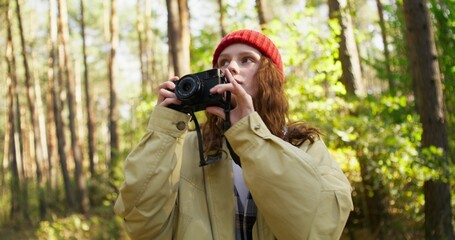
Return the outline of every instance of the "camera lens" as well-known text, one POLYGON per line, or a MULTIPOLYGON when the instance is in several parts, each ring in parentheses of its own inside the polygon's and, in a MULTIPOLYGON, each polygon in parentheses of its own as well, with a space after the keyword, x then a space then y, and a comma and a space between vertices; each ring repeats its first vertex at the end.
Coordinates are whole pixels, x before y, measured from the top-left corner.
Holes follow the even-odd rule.
POLYGON ((181 85, 184 85, 182 86, 182 90, 185 92, 191 91, 191 90, 194 86, 195 85, 191 83, 187 81, 181 85))
POLYGON ((197 77, 190 76, 186 76, 181 79, 176 86, 175 93, 177 98, 182 101, 191 99, 192 98, 197 95, 201 88, 202 83, 201 82, 197 77))

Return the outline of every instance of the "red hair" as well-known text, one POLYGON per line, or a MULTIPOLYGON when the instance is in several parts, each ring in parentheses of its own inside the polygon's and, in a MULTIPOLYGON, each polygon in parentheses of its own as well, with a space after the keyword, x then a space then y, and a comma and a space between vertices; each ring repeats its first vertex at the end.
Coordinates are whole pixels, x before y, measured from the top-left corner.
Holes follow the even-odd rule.
MULTIPOLYGON (((309 126, 302 122, 290 123, 287 127, 288 111, 288 103, 284 87, 285 82, 284 77, 279 68, 267 56, 262 56, 259 68, 254 77, 254 82, 258 85, 257 94, 253 98, 254 109, 262 119, 272 134, 287 141, 295 146, 299 146, 307 140, 314 142, 315 138, 319 136, 320 132, 315 128, 309 126)), ((206 112, 207 120, 202 127, 204 147, 206 155, 211 155, 219 153, 222 148, 222 137, 224 132, 223 125, 224 120, 212 114, 206 112)))

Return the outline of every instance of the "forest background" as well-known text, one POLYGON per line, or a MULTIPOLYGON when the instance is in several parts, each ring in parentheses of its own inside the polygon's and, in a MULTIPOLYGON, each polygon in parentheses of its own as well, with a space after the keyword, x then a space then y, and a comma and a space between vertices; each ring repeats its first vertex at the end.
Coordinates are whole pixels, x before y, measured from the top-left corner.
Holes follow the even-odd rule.
POLYGON ((123 178, 123 160, 145 132, 148 118, 156 102, 155 86, 174 75, 180 76, 209 69, 213 51, 220 39, 228 32, 241 28, 250 28, 262 31, 272 38, 280 50, 284 60, 291 120, 302 120, 321 128, 324 140, 352 183, 355 209, 351 214, 342 239, 454 239, 455 180, 454 173, 455 151, 455 0, 449 0, 232 0, 101 1, 67 0, 0 0, 0 85, 0 154, 0 239, 126 239, 120 219, 113 214, 113 205, 123 178))

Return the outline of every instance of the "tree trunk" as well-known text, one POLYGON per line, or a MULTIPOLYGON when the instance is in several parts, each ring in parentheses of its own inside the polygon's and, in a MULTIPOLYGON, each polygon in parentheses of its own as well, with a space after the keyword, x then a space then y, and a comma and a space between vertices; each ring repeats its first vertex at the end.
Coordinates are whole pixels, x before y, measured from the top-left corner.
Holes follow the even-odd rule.
POLYGON ((223 0, 217 0, 219 8, 219 21, 221 33, 221 37, 225 37, 223 36, 227 35, 225 19, 225 15, 226 11, 224 5, 223 0))
POLYGON ((451 207, 450 196, 450 185, 444 182, 438 181, 429 180, 424 182, 425 215, 425 238, 430 240, 431 239, 454 239, 452 224, 451 225, 452 215, 450 211, 451 207))
MULTIPOLYGON (((6 188, 6 182, 5 173, 6 175, 5 167, 8 161, 13 162, 11 161, 16 161, 15 149, 14 140, 14 97, 12 81, 10 72, 8 69, 8 74, 6 77, 6 83, 7 93, 6 97, 7 103, 6 101, 7 112, 6 110, 7 121, 5 126, 4 145, 3 157, 1 161, 1 185, 0 194, 4 195, 6 188)), ((11 65, 7 59, 8 67, 11 65)), ((7 48, 11 46, 9 46, 7 42, 7 48)), ((6 51, 10 51, 9 49, 6 51)))
POLYGON ((342 72, 341 81, 345 87, 348 95, 355 96, 365 96, 365 91, 362 80, 362 76, 360 62, 353 29, 351 17, 346 6, 346 1, 334 0, 329 0, 329 17, 338 19, 341 30, 340 37, 339 59, 342 66, 342 72), (345 3, 342 6, 339 2, 345 3))
POLYGON ((56 134, 56 123, 54 109, 54 96, 53 92, 55 87, 55 78, 56 73, 55 69, 57 68, 56 59, 58 59, 58 55, 56 46, 57 40, 57 25, 56 0, 49 0, 49 33, 48 44, 49 48, 48 67, 48 72, 47 70, 48 77, 47 102, 47 127, 48 151, 49 155, 48 162, 48 169, 47 173, 48 177, 48 182, 47 184, 48 192, 52 191, 53 188, 57 188, 56 175, 57 175, 56 170, 53 164, 57 164, 58 156, 58 149, 54 146, 58 146, 57 141, 56 134))
POLYGON ((403 2, 406 30, 406 37, 408 48, 413 80, 416 89, 415 96, 417 103, 417 110, 419 114, 423 129, 421 142, 424 149, 434 146, 442 151, 442 157, 434 156, 437 162, 430 164, 440 167, 437 171, 442 174, 425 182, 425 231, 426 239, 454 239, 454 235, 452 226, 451 197, 449 178, 449 160, 447 156, 448 144, 448 139, 445 120, 445 114, 441 78, 438 59, 430 17, 425 0, 406 0, 403 2))
POLYGON ((83 158, 76 127, 76 122, 77 118, 76 113, 76 107, 75 92, 73 68, 71 55, 69 49, 69 36, 66 0, 59 0, 58 4, 59 16, 59 28, 60 40, 62 44, 64 55, 65 72, 67 93, 68 112, 70 132, 71 148, 75 164, 75 173, 74 171, 77 194, 77 199, 80 213, 86 213, 88 210, 88 198, 86 192, 86 188, 85 179, 83 173, 83 158))
POLYGON ((145 51, 144 42, 144 26, 143 15, 141 10, 143 9, 142 1, 141 0, 137 0, 136 7, 136 17, 137 15, 136 24, 136 28, 138 40, 139 59, 140 63, 141 75, 141 90, 142 94, 144 94, 148 92, 147 82, 149 73, 148 74, 147 56, 147 52, 145 51))
POLYGON ((147 75, 147 84, 146 89, 147 93, 151 94, 159 83, 156 82, 155 73, 156 73, 155 52, 152 46, 153 39, 153 35, 151 26, 152 20, 152 0, 145 0, 145 22, 144 26, 145 30, 145 48, 147 59, 146 63, 147 63, 148 74, 147 75))
POLYGON ((22 156, 22 144, 20 123, 21 119, 18 99, 16 73, 15 75, 16 67, 11 25, 12 17, 12 9, 10 6, 10 1, 7 1, 7 15, 6 19, 7 35, 6 59, 8 68, 8 77, 11 81, 11 86, 10 93, 12 98, 10 104, 11 112, 8 119, 11 126, 10 135, 9 152, 8 157, 10 160, 9 166, 11 175, 10 180, 11 201, 10 216, 11 221, 20 225, 21 219, 21 214, 24 196, 23 198, 20 182, 18 164, 21 160, 22 156))
MULTIPOLYGON (((35 69, 34 75, 34 87, 36 99, 35 103, 36 103, 37 122, 39 130, 38 133, 40 134, 39 136, 40 148, 43 156, 39 159, 35 157, 36 168, 38 197, 39 204, 39 208, 40 220, 44 220, 46 216, 47 208, 47 201, 45 193, 47 177, 42 172, 49 168, 46 166, 47 162, 46 161, 49 157, 47 149, 47 142, 45 116, 43 107, 42 94, 41 88, 37 74, 35 69)), ((32 66, 34 66, 34 58, 33 53, 31 57, 32 66)))
POLYGON ((172 68, 175 70, 173 75, 180 76, 190 73, 190 43, 189 20, 189 11, 187 3, 187 0, 166 0, 168 12, 168 35, 169 43, 170 59, 172 59, 172 68))
MULTIPOLYGON (((42 172, 48 169, 47 162, 46 162, 49 157, 48 148, 47 150, 46 122, 43 103, 41 85, 38 72, 36 66, 35 56, 33 52, 30 53, 31 70, 32 68, 34 73, 30 76, 34 85, 33 87, 35 99, 36 111, 36 122, 38 130, 39 131, 35 131, 40 135, 36 137, 39 141, 39 152, 41 152, 41 157, 35 157, 36 171, 37 180, 36 183, 38 195, 39 208, 39 212, 40 220, 44 220, 46 216, 47 211, 47 207, 46 190, 46 183, 48 180, 48 176, 42 172)), ((29 31, 34 32, 34 29, 29 31)))
POLYGON ((6 116, 7 120, 5 124, 5 130, 3 146, 3 156, 0 163, 0 172, 1 176, 0 187, 0 193, 3 197, 6 189, 6 182, 5 173, 6 175, 5 167, 10 157, 10 144, 11 144, 10 140, 12 129, 13 126, 11 121, 13 121, 14 117, 13 113, 14 105, 13 97, 11 94, 11 79, 7 75, 6 80, 6 85, 7 91, 6 100, 6 109, 7 107, 6 116))
MULTIPOLYGON (((339 44, 339 58, 342 68, 342 72, 341 81, 345 87, 348 96, 362 97, 366 94, 363 82, 359 55, 352 24, 351 16, 346 5, 348 1, 332 0, 328 0, 329 10, 329 19, 337 19, 340 27, 339 44)), ((360 165, 360 172, 362 179, 362 183, 364 190, 365 200, 367 207, 366 211, 367 225, 372 234, 378 239, 384 239, 384 230, 386 223, 386 192, 383 184, 375 184, 373 179, 381 179, 377 174, 369 170, 371 165, 371 161, 376 161, 373 159, 365 158, 363 150, 359 149, 356 154, 360 165)))
POLYGON ((77 203, 74 195, 72 186, 68 171, 67 161, 67 157, 65 151, 65 145, 66 145, 62 113, 63 107, 63 103, 58 98, 61 94, 63 87, 63 73, 65 70, 65 51, 63 31, 62 29, 64 25, 63 18, 66 17, 65 12, 62 11, 63 8, 62 3, 63 0, 58 0, 58 33, 59 45, 58 49, 59 61, 59 83, 57 87, 56 82, 50 83, 53 87, 54 111, 55 118, 58 143, 58 148, 61 166, 61 169, 64 181, 66 197, 70 208, 76 210, 77 208, 77 203))
POLYGON ((258 14, 259 24, 262 30, 265 30, 266 26, 266 24, 269 22, 268 9, 266 4, 266 0, 255 0, 255 4, 256 10, 258 14))
POLYGON ((139 57, 141 68, 141 90, 142 94, 151 94, 156 86, 152 75, 156 72, 155 68, 154 53, 151 42, 152 42, 152 33, 150 25, 152 21, 151 11, 152 12, 151 6, 152 6, 151 0, 145 0, 145 7, 141 0, 137 1, 136 9, 137 15, 136 28, 138 36, 138 41, 139 57))
MULTIPOLYGON (((38 191, 44 191, 41 189, 42 183, 41 163, 43 160, 42 144, 39 139, 39 135, 40 136, 36 110, 35 107, 35 100, 34 89, 32 81, 28 59, 28 56, 26 52, 26 44, 23 26, 22 21, 21 8, 21 4, 19 0, 16 0, 16 13, 19 29, 22 51, 22 57, 24 68, 25 79, 26 93, 28 105, 30 113, 30 119, 31 131, 33 142, 32 150, 35 156, 34 157, 36 168, 38 191)), ((24 211, 23 210, 24 217, 27 221, 31 221, 28 208, 28 201, 26 201, 24 211)), ((42 194, 39 198, 40 209, 45 209, 43 205, 45 201, 42 194)), ((28 200, 28 190, 25 186, 23 189, 27 200, 28 200)), ((40 212, 40 216, 43 216, 44 212, 40 212)), ((24 179, 25 180, 24 185, 28 181, 24 179)))
POLYGON ((383 43, 384 53, 384 66, 386 71, 387 81, 388 79, 389 90, 393 93, 396 91, 395 86, 394 80, 392 76, 390 64, 390 55, 388 47, 387 34, 387 30, 385 24, 384 16, 383 11, 383 5, 381 1, 382 0, 376 0, 378 12, 379 19, 379 23, 381 30, 381 34, 383 43))
POLYGON ((118 123, 117 101, 116 84, 116 76, 117 64, 116 54, 118 46, 118 22, 116 9, 117 1, 115 0, 111 0, 111 4, 110 27, 110 46, 111 44, 108 66, 109 91, 110 95, 109 116, 109 122, 110 144, 110 161, 115 161, 119 150, 118 135, 118 131, 117 127, 118 123))
POLYGON ((95 124, 92 116, 91 105, 92 105, 91 100, 92 102, 90 91, 89 77, 88 73, 87 52, 86 48, 85 27, 85 15, 84 17, 85 0, 81 0, 80 4, 81 24, 82 49, 83 59, 83 68, 84 66, 83 75, 85 99, 85 104, 87 117, 86 121, 87 129, 88 134, 87 135, 88 146, 89 166, 91 177, 95 177, 95 161, 96 157, 95 134, 95 124))
MULTIPOLYGON (((455 71, 452 69, 455 64, 455 48, 453 19, 455 6, 453 2, 442 0, 431 0, 433 16, 435 16, 437 32, 436 36, 439 56, 438 58, 441 70, 441 80, 446 83, 443 90, 445 99, 447 130, 449 136, 455 136, 455 104, 449 104, 455 102, 455 82, 452 80, 455 79, 455 71)), ((454 165, 455 163, 455 148, 450 148, 449 146, 448 155, 454 165)))

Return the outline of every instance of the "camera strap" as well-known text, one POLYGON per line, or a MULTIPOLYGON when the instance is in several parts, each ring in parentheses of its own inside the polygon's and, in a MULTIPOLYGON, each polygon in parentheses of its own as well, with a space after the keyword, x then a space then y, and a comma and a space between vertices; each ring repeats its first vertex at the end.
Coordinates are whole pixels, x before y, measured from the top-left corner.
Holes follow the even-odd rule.
MULTIPOLYGON (((229 129, 231 125, 230 118, 230 111, 231 93, 227 91, 226 98, 229 104, 225 104, 228 106, 225 106, 224 111, 225 113, 224 130, 225 131, 229 129)), ((240 159, 238 155, 235 153, 230 144, 226 138, 226 144, 230 153, 231 156, 234 162, 241 167, 240 159)))
MULTIPOLYGON (((216 155, 208 155, 206 160, 204 157, 203 144, 202 139, 202 135, 200 127, 196 117, 193 111, 190 111, 190 114, 195 124, 196 131, 198 140, 198 147, 200 159, 200 167, 217 162, 217 161, 221 160, 221 153, 216 155)), ((230 128, 231 124, 230 120, 231 100, 231 92, 227 92, 226 95, 226 103, 224 107, 225 118, 224 123, 224 131, 226 131, 230 128)))
POLYGON ((201 167, 206 165, 210 163, 204 159, 204 155, 202 137, 201 130, 199 124, 195 115, 193 111, 191 111, 190 114, 195 124, 197 136, 198 142, 198 147, 200 159, 200 165, 201 167))
POLYGON ((224 132, 228 130, 231 126, 230 116, 231 104, 231 92, 226 92, 226 103, 224 107, 225 118, 224 123, 224 132))

